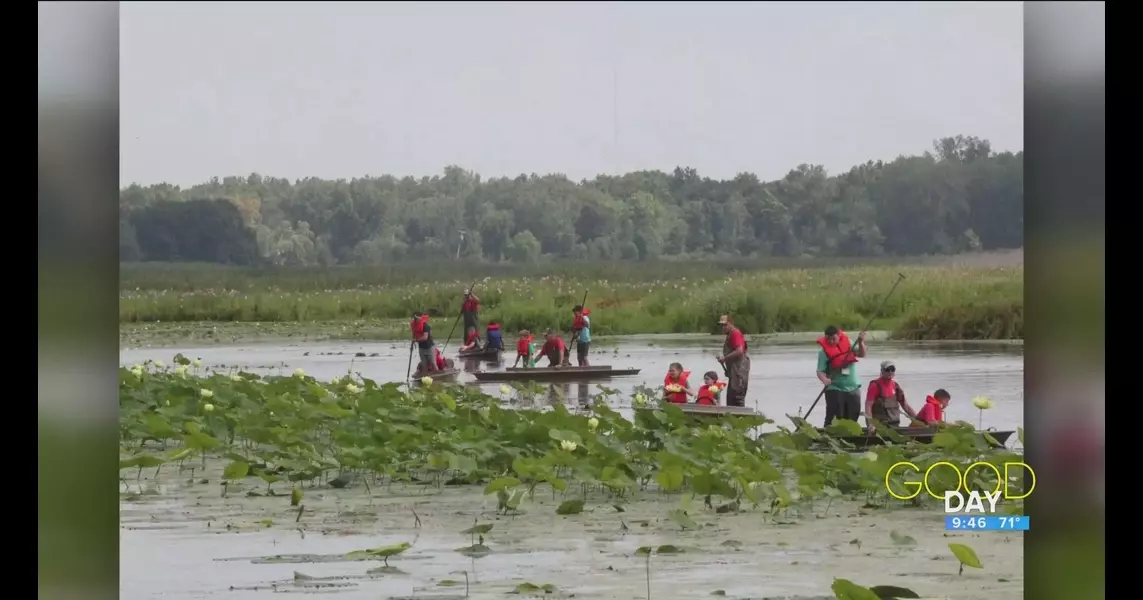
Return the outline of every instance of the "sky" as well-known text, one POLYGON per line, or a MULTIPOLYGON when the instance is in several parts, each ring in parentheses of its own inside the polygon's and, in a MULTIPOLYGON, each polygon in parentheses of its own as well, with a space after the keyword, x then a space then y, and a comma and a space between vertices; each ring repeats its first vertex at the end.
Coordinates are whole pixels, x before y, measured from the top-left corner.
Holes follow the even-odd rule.
POLYGON ((1023 150, 1024 28, 1022 3, 995 2, 617 3, 425 3, 127 2, 120 4, 120 81, 121 183, 195 185, 216 176, 259 174, 286 178, 433 175, 454 164, 488 177, 562 173, 576 180, 600 174, 691 166, 707 177, 728 178, 748 170, 764 180, 776 180, 801 163, 821 164, 834 173, 863 162, 928 151, 936 138, 963 134, 989 139, 995 150, 1023 150))

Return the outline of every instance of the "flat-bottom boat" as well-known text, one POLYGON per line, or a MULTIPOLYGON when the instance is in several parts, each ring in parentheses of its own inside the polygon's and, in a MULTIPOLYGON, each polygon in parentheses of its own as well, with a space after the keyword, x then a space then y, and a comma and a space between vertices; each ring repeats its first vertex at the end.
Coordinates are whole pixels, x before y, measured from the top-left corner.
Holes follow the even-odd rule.
POLYGON ((634 410, 652 410, 668 406, 676 406, 684 413, 690 416, 701 418, 719 418, 725 416, 764 416, 752 408, 745 407, 718 405, 703 405, 692 403, 680 404, 665 402, 661 404, 638 406, 634 410))
POLYGON ((460 360, 469 361, 500 361, 504 351, 500 349, 481 349, 458 352, 457 356, 460 360))
POLYGON ((412 383, 417 386, 421 385, 422 378, 426 376, 430 377, 434 383, 444 382, 449 383, 455 382, 460 372, 459 368, 453 367, 440 371, 436 371, 425 374, 414 373, 412 377, 412 383))
POLYGON ((562 367, 510 368, 503 371, 490 372, 486 371, 473 373, 476 379, 483 382, 534 381, 541 382, 592 380, 611 379, 609 378, 637 375, 642 369, 614 369, 610 366, 591 366, 587 367, 571 366, 562 367))
MULTIPOLYGON (((824 428, 814 428, 820 435, 850 444, 856 448, 866 448, 895 442, 886 436, 881 436, 872 431, 864 435, 838 436, 828 434, 824 428)), ((940 429, 932 427, 892 427, 893 431, 907 442, 915 442, 925 444, 931 443, 935 435, 940 433, 940 429)), ((1007 440, 1016 432, 1009 431, 983 430, 976 433, 981 434, 987 434, 987 436, 982 436, 989 445, 998 448, 1005 448, 1007 440)), ((805 421, 798 418, 790 418, 797 424, 805 421)), ((763 438, 769 435, 773 435, 780 432, 770 432, 762 434, 763 438)), ((829 443, 819 440, 814 443, 818 446, 829 443)))

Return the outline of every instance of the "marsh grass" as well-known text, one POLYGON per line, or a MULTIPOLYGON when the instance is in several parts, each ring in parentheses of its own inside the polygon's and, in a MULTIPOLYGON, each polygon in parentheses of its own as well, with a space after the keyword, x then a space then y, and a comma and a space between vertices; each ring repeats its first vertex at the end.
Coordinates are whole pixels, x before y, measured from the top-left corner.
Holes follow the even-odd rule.
POLYGON ((446 319, 457 311, 460 293, 476 278, 476 293, 482 300, 482 321, 498 320, 506 330, 564 328, 571 322, 570 310, 587 291, 595 335, 715 332, 718 314, 731 313, 746 333, 813 331, 832 324, 851 329, 860 328, 875 311, 900 272, 907 277, 877 316, 875 328, 897 328, 896 336, 911 339, 994 339, 1022 337, 1023 266, 932 265, 875 265, 807 268, 779 267, 747 269, 743 263, 702 263, 621 263, 615 264, 559 263, 549 266, 545 275, 533 275, 524 267, 489 265, 455 272, 456 262, 422 269, 419 282, 415 266, 257 271, 221 267, 134 265, 123 269, 120 298, 120 322, 337 322, 406 319, 415 310, 435 309, 446 319))

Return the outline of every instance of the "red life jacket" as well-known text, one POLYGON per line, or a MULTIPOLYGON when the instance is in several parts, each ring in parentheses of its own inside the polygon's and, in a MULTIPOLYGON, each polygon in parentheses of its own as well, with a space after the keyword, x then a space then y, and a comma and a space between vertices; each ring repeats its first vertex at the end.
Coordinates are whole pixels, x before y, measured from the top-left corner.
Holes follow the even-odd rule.
POLYGON ((424 333, 424 326, 428 323, 429 315, 425 314, 418 318, 413 318, 410 323, 411 332, 414 340, 418 340, 424 333))
POLYGON ((939 400, 930 395, 926 397, 925 404, 918 413, 918 420, 930 423, 943 422, 943 411, 939 400))
POLYGON ((573 321, 572 330, 579 330, 585 328, 587 324, 583 317, 590 315, 590 310, 585 308, 582 312, 574 317, 573 321))
POLYGON ((880 377, 870 382, 870 387, 876 387, 877 391, 876 398, 895 398, 898 390, 898 386, 895 380, 886 380, 880 377))
POLYGON ((466 335, 465 345, 470 345, 476 342, 478 338, 478 335, 475 329, 473 329, 466 335))
POLYGON ((445 359, 440 350, 439 347, 434 347, 435 353, 435 359, 436 365, 439 370, 443 370, 446 369, 447 364, 445 359))
POLYGON ((489 331, 499 330, 500 328, 499 324, 494 322, 487 325, 486 330, 489 331))
POLYGON ((534 336, 530 335, 529 336, 519 339, 517 343, 517 352, 518 356, 527 356, 529 352, 529 345, 534 341, 534 336))
POLYGON ((561 337, 555 337, 550 341, 546 342, 542 348, 539 354, 543 356, 548 356, 549 358, 553 358, 557 351, 561 351, 566 352, 566 345, 561 337))
MULTIPOLYGON (((690 374, 690 371, 683 371, 676 382, 672 380, 669 372, 664 379, 664 385, 669 386, 674 384, 685 388, 690 374)), ((672 393, 668 391, 668 400, 673 403, 685 404, 687 401, 687 395, 685 391, 681 391, 672 393)))
POLYGON ((475 298, 470 297, 463 301, 462 308, 462 312, 477 312, 479 309, 479 303, 475 298))
POLYGON ((852 364, 858 362, 858 360, 852 351, 852 347, 848 336, 843 332, 839 330, 838 335, 839 339, 837 345, 830 345, 824 335, 816 341, 825 353, 829 362, 829 366, 831 370, 839 371, 852 364))
POLYGON ((702 405, 717 405, 717 400, 713 390, 716 388, 721 388, 721 384, 716 382, 710 386, 701 386, 698 391, 696 397, 696 403, 702 405))

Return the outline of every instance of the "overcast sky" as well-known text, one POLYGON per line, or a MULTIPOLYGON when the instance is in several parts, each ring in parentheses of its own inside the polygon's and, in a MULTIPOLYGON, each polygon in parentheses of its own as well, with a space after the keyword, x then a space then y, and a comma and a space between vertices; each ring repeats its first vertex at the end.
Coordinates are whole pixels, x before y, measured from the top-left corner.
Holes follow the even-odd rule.
POLYGON ((934 138, 962 134, 988 138, 999 151, 1023 149, 1023 10, 1020 3, 535 3, 194 3, 158 2, 120 4, 121 182, 193 184, 218 176, 258 173, 283 177, 353 178, 368 175, 432 175, 453 163, 487 176, 559 172, 576 179, 607 173, 690 166, 719 179, 750 170, 764 179, 777 179, 799 163, 822 163, 833 173, 869 159, 888 159, 929 149, 934 138))

